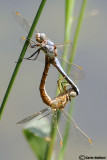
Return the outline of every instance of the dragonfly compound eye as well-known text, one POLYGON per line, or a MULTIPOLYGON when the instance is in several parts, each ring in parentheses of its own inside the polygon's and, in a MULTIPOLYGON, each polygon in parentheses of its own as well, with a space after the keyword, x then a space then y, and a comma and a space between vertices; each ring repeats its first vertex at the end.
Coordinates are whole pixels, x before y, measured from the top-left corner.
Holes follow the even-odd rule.
POLYGON ((35 38, 37 42, 40 42, 40 33, 37 33, 35 38))
POLYGON ((77 95, 77 93, 73 90, 72 90, 69 95, 71 97, 76 97, 77 95))
POLYGON ((46 40, 46 35, 43 33, 40 34, 40 38, 42 41, 46 40))
POLYGON ((43 33, 37 33, 36 36, 36 41, 40 43, 42 43, 45 39, 46 41, 46 35, 43 33))

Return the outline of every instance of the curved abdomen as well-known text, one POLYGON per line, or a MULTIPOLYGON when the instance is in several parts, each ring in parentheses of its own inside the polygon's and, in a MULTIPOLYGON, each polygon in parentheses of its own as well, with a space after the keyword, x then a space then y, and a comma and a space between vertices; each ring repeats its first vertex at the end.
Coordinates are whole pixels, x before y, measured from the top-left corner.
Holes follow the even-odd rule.
POLYGON ((47 55, 46 57, 45 55, 45 66, 41 80, 39 90, 40 90, 40 94, 43 101, 43 102, 49 106, 51 105, 51 101, 52 101, 50 97, 48 95, 45 88, 46 79, 50 65, 50 60, 47 55))

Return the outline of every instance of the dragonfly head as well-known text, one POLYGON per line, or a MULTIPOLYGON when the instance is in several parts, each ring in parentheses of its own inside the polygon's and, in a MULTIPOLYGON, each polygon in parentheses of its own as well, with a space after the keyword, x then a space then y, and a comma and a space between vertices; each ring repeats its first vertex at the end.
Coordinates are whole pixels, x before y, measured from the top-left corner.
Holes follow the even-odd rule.
POLYGON ((67 90, 69 98, 70 101, 71 97, 76 97, 77 95, 78 94, 74 91, 75 90, 71 88, 67 90))
POLYGON ((45 39, 46 41, 46 35, 43 33, 37 33, 35 38, 37 42, 42 43, 45 39))

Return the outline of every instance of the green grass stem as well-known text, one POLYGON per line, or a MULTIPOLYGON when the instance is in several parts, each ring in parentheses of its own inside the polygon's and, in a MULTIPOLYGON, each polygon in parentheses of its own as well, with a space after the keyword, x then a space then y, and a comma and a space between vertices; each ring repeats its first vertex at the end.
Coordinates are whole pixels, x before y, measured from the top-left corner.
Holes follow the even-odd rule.
MULTIPOLYGON (((24 57, 26 51, 29 44, 29 43, 30 42, 26 41, 23 47, 17 63, 14 70, 11 78, 7 89, 1 105, 0 110, 0 120, 4 109, 9 96, 11 90, 15 80, 17 74, 19 69, 22 62, 22 58, 24 57)), ((40 5, 36 15, 32 24, 31 28, 27 37, 28 38, 30 39, 32 36, 38 21, 42 11, 46 2, 46 0, 42 0, 41 4, 40 5)))
MULTIPOLYGON (((83 0, 80 12, 78 19, 78 21, 75 33, 73 40, 73 47, 70 59, 69 58, 69 62, 73 63, 73 62, 75 55, 77 44, 79 37, 81 27, 83 19, 84 19, 84 13, 86 6, 87 0, 83 0)), ((69 74, 69 69, 68 72, 69 74)))
POLYGON ((47 144, 45 155, 44 160, 51 160, 52 158, 53 150, 55 141, 56 135, 57 132, 56 127, 52 127, 55 125, 51 122, 52 126, 50 137, 51 139, 50 143, 47 144))
MULTIPOLYGON (((79 37, 80 30, 82 22, 84 17, 84 13, 86 5, 87 0, 83 0, 79 16, 77 25, 74 37, 73 44, 73 48, 70 59, 69 60, 72 64, 74 59, 74 58, 77 45, 77 44, 79 37)), ((64 155, 66 150, 67 143, 69 135, 69 132, 70 128, 68 123, 70 122, 67 122, 66 125, 64 133, 63 141, 63 145, 60 151, 59 158, 58 160, 63 160, 64 159, 64 155)), ((74 103, 74 99, 73 102, 72 102, 69 110, 69 114, 72 115, 72 110, 74 103)), ((70 71, 70 70, 68 68, 67 73, 68 75, 70 71)))
MULTIPOLYGON (((66 16, 67 14, 65 29, 66 30, 65 33, 65 41, 70 39, 71 27, 72 24, 71 19, 70 19, 73 13, 74 5, 75 0, 66 0, 66 16)), ((51 141, 47 146, 45 160, 51 160, 52 156, 52 153, 54 146, 56 134, 57 133, 56 126, 55 128, 53 124, 52 127, 50 136, 51 140, 51 141)), ((67 54, 66 50, 67 52, 66 48, 63 55, 63 59, 66 59, 66 52, 67 54)), ((58 122, 60 118, 60 111, 58 114, 58 122)), ((57 96, 59 92, 58 87, 56 92, 57 96)), ((62 67, 64 68, 64 63, 62 63, 62 67)), ((61 78, 61 75, 58 77, 61 78)))

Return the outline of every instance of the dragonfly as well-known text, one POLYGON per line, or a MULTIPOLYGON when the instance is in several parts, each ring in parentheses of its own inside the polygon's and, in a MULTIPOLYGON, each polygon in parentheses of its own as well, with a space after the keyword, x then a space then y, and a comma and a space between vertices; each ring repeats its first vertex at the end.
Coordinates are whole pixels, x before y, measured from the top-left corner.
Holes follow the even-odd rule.
POLYGON ((42 99, 44 103, 48 105, 50 107, 45 108, 38 112, 33 114, 34 115, 31 115, 24 119, 18 122, 18 124, 22 124, 27 122, 33 119, 34 118, 39 116, 46 112, 47 112, 46 114, 46 115, 42 117, 44 117, 48 116, 51 112, 53 116, 54 117, 52 117, 55 122, 55 124, 54 122, 56 128, 57 128, 61 141, 61 147, 63 144, 63 142, 61 134, 58 127, 57 122, 56 124, 57 119, 56 115, 56 111, 61 111, 66 118, 70 121, 71 121, 76 130, 82 134, 90 143, 91 145, 92 143, 92 142, 90 138, 78 127, 76 123, 66 110, 64 109, 66 105, 69 102, 67 101, 71 101, 71 97, 72 98, 77 96, 77 94, 74 89, 70 87, 69 89, 65 88, 68 86, 66 85, 62 83, 61 82, 62 89, 61 91, 60 84, 60 80, 62 79, 60 79, 57 81, 60 93, 58 96, 53 99, 51 99, 51 98, 48 94, 45 88, 47 73, 48 75, 48 71, 50 67, 50 58, 47 56, 45 56, 45 65, 43 73, 41 80, 39 90, 40 88, 40 94, 42 99), (50 111, 48 112, 46 111, 50 111))
MULTIPOLYGON (((71 48, 71 44, 70 41, 68 41, 62 44, 58 44, 56 45, 43 33, 41 33, 36 30, 34 31, 33 37, 36 41, 36 42, 32 40, 25 38, 26 37, 21 38, 21 43, 25 44, 24 43, 23 41, 22 43, 22 39, 30 41, 29 42, 29 47, 32 48, 37 49, 32 55, 23 59, 32 60, 36 60, 41 50, 42 51, 49 57, 50 57, 51 61, 50 62, 53 66, 57 68, 57 69, 66 80, 73 88, 76 92, 78 96, 79 92, 79 90, 75 83, 73 81, 66 73, 62 67, 60 63, 60 61, 61 61, 65 62, 61 59, 64 47, 64 46, 69 47, 71 48), (59 51, 57 50, 61 48, 62 50, 61 54, 61 56, 59 51), (34 57, 33 59, 31 58, 34 57)), ((21 25, 24 30, 28 33, 31 27, 31 26, 26 19, 17 12, 14 12, 13 15, 17 22, 21 25)), ((70 75, 72 75, 73 72, 75 72, 76 78, 77 80, 81 78, 84 78, 84 70, 80 66, 69 63, 71 62, 66 61, 65 63, 66 63, 67 68, 71 66, 72 66, 71 73, 70 75)))

